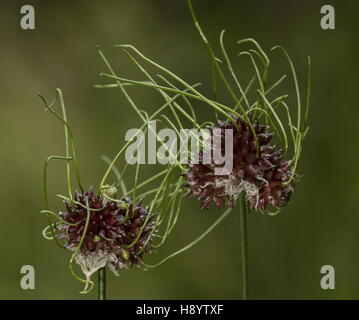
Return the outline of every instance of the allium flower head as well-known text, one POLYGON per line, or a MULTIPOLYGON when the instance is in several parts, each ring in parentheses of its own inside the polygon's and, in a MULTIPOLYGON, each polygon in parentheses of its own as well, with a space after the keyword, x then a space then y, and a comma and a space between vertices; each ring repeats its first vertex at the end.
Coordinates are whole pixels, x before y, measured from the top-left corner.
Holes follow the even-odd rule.
MULTIPOLYGON (((288 75, 284 75, 274 82, 269 73, 271 63, 269 56, 254 38, 246 38, 236 41, 238 45, 250 45, 249 49, 238 53, 237 58, 248 58, 254 74, 246 86, 241 81, 242 75, 236 73, 235 62, 227 51, 224 42, 225 29, 221 32, 219 42, 222 55, 219 59, 199 24, 190 0, 187 0, 193 21, 200 36, 208 51, 211 60, 213 92, 209 95, 197 88, 201 83, 190 84, 173 72, 147 57, 134 46, 125 44, 116 46, 123 49, 126 54, 146 76, 144 81, 133 80, 119 76, 109 67, 109 73, 101 74, 115 82, 108 84, 98 85, 99 88, 109 88, 120 87, 123 92, 125 85, 153 88, 164 97, 166 104, 159 108, 156 115, 168 106, 173 114, 173 122, 163 114, 164 119, 173 127, 183 128, 179 115, 183 115, 195 129, 204 128, 213 119, 207 118, 205 122, 200 123, 196 114, 197 107, 191 101, 200 102, 216 112, 216 119, 224 116, 226 120, 208 127, 212 133, 212 151, 223 146, 213 145, 213 137, 219 129, 224 147, 225 129, 233 131, 233 171, 224 176, 215 173, 218 166, 213 156, 208 165, 207 153, 204 161, 190 164, 184 176, 191 195, 199 199, 203 208, 208 208, 213 201, 218 208, 227 206, 232 208, 241 194, 243 194, 248 208, 273 215, 279 212, 279 208, 286 204, 294 190, 294 184, 299 176, 296 172, 302 152, 302 146, 309 129, 308 125, 308 116, 310 107, 311 61, 308 56, 308 73, 305 108, 302 108, 303 100, 297 76, 293 62, 286 50, 280 46, 273 47, 271 51, 281 51, 289 64, 295 89, 295 107, 292 101, 287 103, 288 93, 277 95, 277 90, 288 75), (163 83, 158 83, 144 68, 139 61, 149 64, 160 72, 159 78, 163 83), (274 135, 280 144, 279 148, 269 143, 274 135), (221 101, 219 88, 225 90, 226 102, 221 101), (185 104, 181 105, 176 99, 180 97, 184 98, 185 104), (228 103, 228 98, 233 101, 228 103), (285 154, 288 159, 283 159, 285 154), (274 208, 275 212, 270 211, 274 208)), ((107 59, 101 54, 107 66, 107 59)), ((130 98, 129 103, 133 106, 133 102, 130 98)), ((227 152, 222 152, 222 156, 227 152)))
POLYGON ((80 249, 75 257, 76 262, 80 265, 83 271, 88 278, 95 272, 106 265, 116 274, 123 268, 128 268, 139 263, 144 254, 151 251, 151 239, 154 230, 153 213, 148 218, 148 211, 143 207, 141 202, 133 203, 130 198, 125 198, 120 201, 112 201, 101 195, 96 194, 90 189, 83 193, 76 193, 74 197, 74 203, 66 201, 66 210, 59 213, 62 218, 66 223, 60 224, 58 227, 59 232, 57 237, 65 239, 64 247, 70 250, 75 250, 80 244, 84 231, 86 232, 83 239, 80 249))
MULTIPOLYGON (((140 182, 138 178, 140 167, 137 163, 135 176, 132 187, 125 183, 124 175, 128 165, 124 166, 121 173, 115 164, 123 154, 126 148, 122 148, 112 160, 102 157, 108 166, 95 192, 91 187, 86 192, 81 183, 73 133, 67 121, 66 111, 61 90, 57 88, 55 100, 50 105, 44 98, 40 96, 46 108, 54 115, 64 123, 66 152, 64 156, 51 155, 45 162, 43 175, 45 208, 41 212, 47 215, 48 224, 43 231, 44 238, 55 241, 57 245, 71 252, 69 267, 71 274, 86 286, 80 293, 89 293, 95 284, 90 277, 99 270, 99 282, 103 284, 106 265, 117 275, 121 269, 129 268, 136 265, 140 267, 152 268, 156 266, 146 264, 143 260, 146 253, 150 253, 164 244, 178 220, 181 203, 184 193, 181 187, 182 183, 175 171, 176 166, 170 166, 166 169, 140 182), (48 164, 53 160, 66 161, 67 195, 56 195, 65 202, 65 210, 58 212, 50 210, 47 183, 48 164), (80 192, 72 193, 71 168, 70 162, 72 162, 80 192), (78 275, 73 268, 73 262, 78 263, 86 277, 85 279, 78 275), (117 181, 111 185, 105 184, 111 172, 115 173, 117 181), (62 114, 57 113, 53 106, 59 99, 62 110, 62 114), (145 199, 148 206, 144 206, 141 199, 145 199)), ((104 292, 104 286, 99 285, 100 291, 104 292)))
MULTIPOLYGON (((226 175, 215 175, 214 168, 223 166, 215 163, 212 156, 211 164, 205 164, 200 160, 198 165, 194 163, 189 164, 187 172, 184 176, 191 195, 197 198, 201 201, 203 208, 208 208, 212 202, 219 208, 226 206, 233 207, 239 196, 244 193, 249 208, 264 212, 269 204, 275 207, 280 207, 287 203, 293 190, 292 185, 286 184, 289 180, 292 174, 289 170, 290 161, 283 160, 283 154, 281 149, 276 150, 275 146, 269 143, 274 134, 269 131, 270 127, 266 125, 260 125, 256 120, 253 125, 258 141, 258 147, 256 140, 249 127, 244 122, 234 115, 231 116, 237 124, 237 128, 232 122, 219 121, 218 127, 213 126, 207 127, 212 133, 211 143, 213 156, 215 149, 220 149, 222 154, 224 154, 225 139, 225 130, 233 130, 233 168, 232 172, 226 175), (220 139, 212 139, 215 134, 214 129, 221 134, 220 139)), ((202 159, 202 150, 199 155, 199 159, 202 159)))

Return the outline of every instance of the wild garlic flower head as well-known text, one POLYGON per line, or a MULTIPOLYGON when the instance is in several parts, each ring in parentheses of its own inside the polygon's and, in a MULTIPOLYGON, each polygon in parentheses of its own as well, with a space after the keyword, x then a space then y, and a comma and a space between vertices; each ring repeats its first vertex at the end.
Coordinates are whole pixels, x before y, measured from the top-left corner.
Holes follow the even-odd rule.
MULTIPOLYGON (((227 51, 224 39, 225 29, 221 33, 219 39, 221 55, 217 54, 200 26, 192 6, 191 0, 187 0, 192 19, 201 39, 209 54, 212 72, 212 93, 199 89, 200 82, 191 84, 180 76, 151 59, 134 46, 127 44, 117 45, 144 75, 144 79, 140 81, 117 75, 100 49, 99 53, 110 72, 101 74, 113 83, 96 85, 100 88, 121 88, 133 109, 142 116, 144 123, 147 120, 126 91, 126 86, 133 86, 151 88, 162 95, 165 103, 155 112, 156 116, 161 115, 173 128, 182 129, 185 121, 189 120, 192 128, 201 129, 207 126, 212 132, 212 139, 218 129, 222 134, 222 146, 226 135, 223 130, 233 130, 233 170, 226 175, 219 174, 217 160, 213 155, 210 164, 207 160, 189 164, 187 170, 182 170, 189 194, 199 199, 203 208, 208 208, 213 201, 217 207, 233 207, 240 195, 245 196, 247 206, 251 209, 273 215, 277 213, 289 200, 299 176, 297 171, 302 152, 303 144, 308 132, 308 117, 310 109, 311 79, 311 58, 307 60, 308 75, 305 101, 303 98, 294 64, 287 51, 282 46, 273 46, 269 55, 254 38, 245 38, 237 41, 240 51, 234 55, 227 51), (281 83, 288 77, 285 73, 278 79, 273 79, 269 71, 273 69, 270 58, 274 51, 280 51, 284 56, 290 68, 291 78, 295 89, 294 100, 287 100, 290 94, 278 92, 281 83), (243 75, 236 72, 237 59, 248 59, 253 74, 248 82, 243 84, 243 75), (215 112, 218 125, 212 123, 213 117, 209 116, 201 123, 196 113, 197 109, 204 107, 196 104, 201 104, 215 112), (159 73, 157 78, 153 76, 151 71, 147 71, 146 65, 153 67, 159 73), (163 113, 168 109, 173 113, 172 119, 163 113), (272 136, 279 147, 270 144, 272 136)), ((212 140, 212 150, 223 147, 214 145, 212 140)))
POLYGON ((64 247, 72 251, 81 246, 75 257, 75 261, 80 265, 83 271, 88 278, 99 269, 107 265, 116 275, 120 269, 131 267, 139 263, 142 259, 144 254, 152 251, 152 240, 154 224, 153 220, 155 214, 149 215, 147 210, 143 207, 141 202, 133 203, 130 198, 125 198, 120 201, 113 201, 108 199, 102 195, 96 194, 90 189, 83 193, 75 193, 74 202, 65 201, 66 210, 58 213, 65 222, 57 226, 58 232, 57 237, 65 240, 64 247))
MULTIPOLYGON (((225 206, 234 207, 236 201, 242 193, 244 194, 248 207, 257 211, 264 212, 269 204, 275 207, 281 207, 289 201, 290 195, 294 190, 292 184, 287 184, 293 174, 289 170, 290 161, 283 160, 283 151, 277 148, 269 143, 275 133, 269 131, 270 127, 266 125, 261 125, 256 121, 253 122, 253 127, 255 131, 258 142, 258 149, 257 143, 249 127, 244 122, 234 115, 232 116, 238 126, 234 126, 232 122, 219 121, 218 127, 214 126, 207 127, 212 133, 211 142, 213 155, 215 149, 219 149, 224 153, 223 149, 225 145, 225 130, 231 130, 233 134, 233 168, 231 172, 226 175, 215 175, 215 169, 224 165, 222 164, 216 164, 213 158, 210 164, 204 164, 202 160, 197 164, 193 163, 188 165, 188 169, 184 176, 186 180, 186 185, 189 189, 190 195, 200 200, 203 208, 208 208, 212 202, 219 208, 223 208, 225 206), (221 134, 220 139, 213 139, 214 129, 221 134)), ((202 158, 202 150, 199 157, 202 158)))

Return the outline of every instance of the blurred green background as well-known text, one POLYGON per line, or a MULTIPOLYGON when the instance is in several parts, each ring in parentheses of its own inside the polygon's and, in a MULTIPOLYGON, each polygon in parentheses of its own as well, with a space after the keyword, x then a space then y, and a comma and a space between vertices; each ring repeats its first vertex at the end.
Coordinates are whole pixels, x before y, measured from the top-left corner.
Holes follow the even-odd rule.
MULTIPOLYGON (((184 0, 58 1, 29 1, 1 0, 0 5, 0 30, 1 37, 0 66, 1 150, 0 295, 0 299, 96 299, 96 290, 85 296, 78 294, 83 285, 69 275, 67 266, 69 254, 40 236, 47 219, 38 212, 43 209, 42 172, 45 159, 52 154, 64 154, 62 125, 45 110, 36 94, 40 92, 49 100, 53 98, 55 87, 63 90, 69 118, 75 134, 84 185, 97 184, 106 167, 100 157, 104 154, 112 157, 123 144, 125 132, 141 123, 118 89, 94 89, 93 84, 106 82, 98 74, 106 70, 94 47, 100 45, 121 75, 131 78, 143 79, 114 44, 131 43, 158 62, 179 74, 190 83, 203 82, 203 92, 210 94, 210 69, 207 54, 193 26, 184 0), (36 9, 36 30, 21 30, 20 25, 20 7, 31 3, 36 9), (20 287, 20 267, 27 263, 36 268, 36 289, 24 291, 20 287)), ((333 1, 229 1, 195 0, 194 5, 202 25, 211 41, 216 44, 220 31, 225 27, 228 50, 233 54, 239 50, 234 41, 246 37, 254 37, 267 50, 279 43, 289 51, 296 65, 301 85, 305 88, 306 55, 311 55, 313 67, 311 128, 305 144, 299 172, 305 173, 289 205, 275 218, 254 213, 248 218, 250 295, 254 299, 359 299, 358 206, 359 176, 358 172, 357 123, 359 112, 357 96, 359 1, 336 1, 336 30, 323 31, 320 27, 320 7, 333 1), (336 290, 322 290, 320 286, 320 267, 327 264, 334 265, 336 272, 336 290)), ((215 231, 191 250, 150 271, 124 270, 118 278, 109 273, 108 296, 112 299, 235 299, 239 297, 238 251, 235 215, 231 214, 215 231)), ((189 242, 206 229, 220 213, 215 210, 201 212, 197 203, 190 199, 183 208, 176 230, 157 254, 147 260, 154 263, 189 242)), ((62 209, 62 204, 54 195, 65 192, 64 164, 53 162, 49 168, 51 207, 55 210, 62 209)), ((155 110, 161 100, 150 90, 138 90, 138 97, 149 112, 155 110)), ((272 55, 279 70, 288 72, 286 61, 277 53, 272 55)), ((289 77, 280 89, 294 95, 292 83, 289 77)), ((198 110, 203 118, 210 110, 202 107, 198 110)), ((248 65, 248 60, 242 59, 241 64, 248 65)))

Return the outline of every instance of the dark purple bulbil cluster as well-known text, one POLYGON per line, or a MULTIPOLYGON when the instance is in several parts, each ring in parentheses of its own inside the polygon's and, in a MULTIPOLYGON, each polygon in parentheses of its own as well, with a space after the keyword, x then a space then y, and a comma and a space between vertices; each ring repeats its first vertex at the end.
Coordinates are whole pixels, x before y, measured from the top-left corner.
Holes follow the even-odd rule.
POLYGON ((74 200, 82 205, 74 203, 66 202, 66 211, 60 213, 63 220, 74 225, 61 224, 58 228, 60 232, 59 237, 66 240, 65 247, 71 250, 78 246, 84 231, 86 222, 87 215, 86 202, 91 209, 87 231, 79 253, 84 257, 98 253, 106 256, 111 265, 112 269, 117 270, 123 268, 130 267, 140 261, 144 253, 151 251, 152 246, 149 237, 153 234, 154 224, 153 214, 146 220, 149 214, 147 210, 142 207, 142 202, 132 203, 130 198, 126 198, 119 202, 111 201, 89 189, 89 190, 83 193, 75 193, 74 200), (146 223, 141 234, 141 228, 146 221, 146 223), (137 237, 137 241, 132 245, 137 237))
POLYGON ((253 128, 256 134, 258 141, 258 153, 256 141, 252 132, 246 123, 237 117, 233 116, 239 129, 236 128, 232 122, 219 121, 219 127, 208 127, 212 134, 212 142, 216 140, 213 139, 213 129, 220 129, 221 139, 221 145, 212 145, 212 151, 219 147, 224 155, 224 149, 225 129, 233 130, 233 170, 230 174, 221 176, 215 175, 214 168, 222 165, 218 165, 214 163, 213 158, 211 164, 203 164, 203 161, 198 164, 189 164, 187 172, 184 175, 191 195, 199 199, 203 208, 208 208, 212 201, 217 207, 221 208, 225 206, 233 207, 240 193, 244 192, 249 208, 264 212, 269 204, 275 207, 280 207, 285 205, 289 200, 294 187, 290 184, 286 184, 293 174, 289 171, 290 161, 282 160, 283 154, 281 150, 275 150, 275 146, 269 144, 274 134, 268 132, 269 126, 261 125, 256 121, 253 122, 253 128))

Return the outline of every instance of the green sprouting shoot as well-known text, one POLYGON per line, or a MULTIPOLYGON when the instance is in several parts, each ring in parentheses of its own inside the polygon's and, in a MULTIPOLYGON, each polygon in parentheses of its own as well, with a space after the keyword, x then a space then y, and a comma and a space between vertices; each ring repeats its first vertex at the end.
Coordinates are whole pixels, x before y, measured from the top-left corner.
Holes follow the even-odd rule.
MULTIPOLYGON (((213 110, 216 118, 221 117, 233 122, 234 126, 238 129, 237 125, 232 117, 236 116, 248 125, 257 143, 257 153, 259 145, 253 125, 254 121, 263 118, 265 123, 272 127, 284 154, 293 153, 290 169, 292 173, 291 179, 286 184, 297 178, 296 170, 300 159, 303 141, 308 130, 307 121, 310 108, 311 64, 308 56, 308 72, 306 106, 303 113, 300 89, 294 65, 289 55, 285 49, 279 46, 273 47, 271 51, 279 48, 287 58, 294 83, 295 94, 297 102, 294 108, 284 101, 289 95, 285 93, 275 95, 287 77, 286 73, 273 82, 270 77, 269 66, 273 67, 270 60, 270 56, 254 38, 246 38, 236 41, 240 47, 246 45, 247 49, 231 55, 226 49, 224 38, 225 30, 220 33, 219 39, 220 55, 216 53, 198 21, 191 0, 187 0, 188 7, 195 27, 209 55, 212 74, 212 93, 208 95, 195 86, 190 84, 181 77, 147 56, 131 44, 121 44, 114 46, 121 49, 138 70, 144 75, 143 79, 130 79, 116 73, 102 51, 98 49, 99 53, 108 70, 100 74, 108 79, 111 83, 95 85, 99 88, 120 88, 134 110, 140 115, 144 128, 146 125, 146 120, 134 101, 126 90, 126 86, 137 86, 151 89, 160 93, 166 103, 156 111, 147 121, 157 117, 164 119, 172 128, 183 128, 182 118, 188 120, 194 128, 201 128, 204 124, 198 123, 196 113, 199 106, 195 105, 200 102, 213 110), (251 79, 247 85, 243 85, 237 66, 238 59, 233 58, 247 56, 253 72, 251 79), (218 92, 218 85, 223 85, 228 95, 233 100, 232 105, 221 102, 218 92), (161 115, 167 109, 171 111, 171 117, 161 115), (162 81, 155 80, 157 75, 162 81), (181 101, 176 98, 181 97, 181 101)), ((150 190, 147 194, 153 194, 150 190)))

